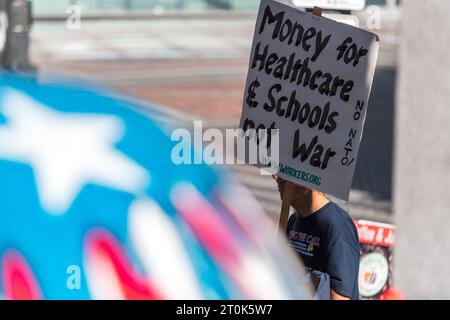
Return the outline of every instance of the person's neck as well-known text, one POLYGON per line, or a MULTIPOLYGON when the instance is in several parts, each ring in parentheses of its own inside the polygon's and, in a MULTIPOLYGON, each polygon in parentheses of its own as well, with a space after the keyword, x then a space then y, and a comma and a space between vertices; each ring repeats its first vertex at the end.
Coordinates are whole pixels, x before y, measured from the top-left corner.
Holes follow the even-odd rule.
POLYGON ((308 217, 318 211, 323 207, 330 202, 321 192, 314 191, 310 192, 301 199, 299 199, 298 203, 293 204, 293 207, 302 218, 308 217))

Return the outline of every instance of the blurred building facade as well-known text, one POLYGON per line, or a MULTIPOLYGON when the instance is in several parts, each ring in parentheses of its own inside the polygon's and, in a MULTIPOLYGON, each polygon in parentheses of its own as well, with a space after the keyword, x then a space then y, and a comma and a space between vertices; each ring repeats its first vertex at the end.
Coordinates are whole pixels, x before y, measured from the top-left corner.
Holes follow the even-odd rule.
MULTIPOLYGON (((169 12, 203 12, 213 10, 219 10, 242 11, 254 12, 259 6, 259 0, 60 0, 56 1, 52 0, 33 0, 35 8, 35 14, 39 15, 56 14, 65 14, 68 6, 73 5, 78 5, 87 13, 96 13, 146 11, 161 14, 169 12)), ((379 6, 385 11, 395 10, 400 4, 400 0, 366 0, 366 6, 375 5, 379 6)), ((291 4, 296 1, 288 0, 280 0, 283 2, 291 4)))

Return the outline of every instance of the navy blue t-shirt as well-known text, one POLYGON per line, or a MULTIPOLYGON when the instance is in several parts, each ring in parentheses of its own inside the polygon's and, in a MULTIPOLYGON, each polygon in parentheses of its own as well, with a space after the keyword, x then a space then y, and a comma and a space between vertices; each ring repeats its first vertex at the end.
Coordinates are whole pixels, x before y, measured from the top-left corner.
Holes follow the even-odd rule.
POLYGON ((288 232, 289 243, 301 258, 306 268, 310 270, 315 270, 326 273, 330 276, 330 287, 339 294, 355 300, 359 299, 358 282, 359 261, 360 257, 359 244, 357 229, 349 215, 335 203, 330 201, 326 205, 316 212, 307 217, 303 218, 296 213, 291 216, 288 222, 288 232))

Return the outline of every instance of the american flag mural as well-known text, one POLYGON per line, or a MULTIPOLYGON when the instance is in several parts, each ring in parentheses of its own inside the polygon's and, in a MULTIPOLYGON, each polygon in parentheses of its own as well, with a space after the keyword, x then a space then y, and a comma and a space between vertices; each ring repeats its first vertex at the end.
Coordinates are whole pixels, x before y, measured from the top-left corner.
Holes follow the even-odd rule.
POLYGON ((130 102, 84 86, 49 81, 44 83, 34 78, 0 74, 0 299, 262 299, 309 298, 307 284, 302 279, 301 268, 270 231, 270 224, 244 188, 224 178, 225 174, 205 165, 175 165, 171 160, 171 152, 174 144, 150 114, 144 112, 130 102))

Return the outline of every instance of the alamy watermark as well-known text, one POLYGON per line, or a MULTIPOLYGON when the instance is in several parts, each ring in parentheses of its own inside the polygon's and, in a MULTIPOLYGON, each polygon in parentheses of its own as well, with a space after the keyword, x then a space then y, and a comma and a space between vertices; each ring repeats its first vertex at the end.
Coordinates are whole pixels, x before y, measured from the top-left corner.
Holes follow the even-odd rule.
POLYGON ((216 128, 209 128, 204 131, 202 121, 194 121, 193 131, 185 128, 178 128, 174 130, 171 135, 171 140, 175 143, 171 152, 171 159, 174 164, 179 165, 204 164, 213 165, 250 164, 260 166, 262 174, 276 174, 279 162, 280 142, 279 129, 271 128, 250 128, 246 130, 240 129, 230 129, 220 130, 216 128))
MULTIPOLYGON (((361 22, 359 17, 355 15, 349 15, 352 21, 351 24, 357 27, 364 27, 370 30, 378 30, 382 29, 382 7, 378 5, 368 5, 363 11, 365 18, 365 26, 362 26, 361 22)), ((82 11, 81 6, 77 5, 68 5, 66 11, 68 15, 66 22, 66 26, 68 30, 80 30, 82 25, 81 26, 82 18, 82 11)), ((154 12, 159 12, 157 8, 155 8, 154 12)), ((1 27, 1 21, 0 23, 0 29, 1 27)))
POLYGON ((66 26, 68 30, 80 30, 81 28, 81 24, 82 14, 81 7, 78 5, 71 5, 67 7, 66 13, 69 15, 66 21, 66 26))
POLYGON ((66 270, 67 277, 66 281, 66 285, 67 289, 72 290, 80 290, 81 288, 81 268, 77 265, 69 265, 66 270))

